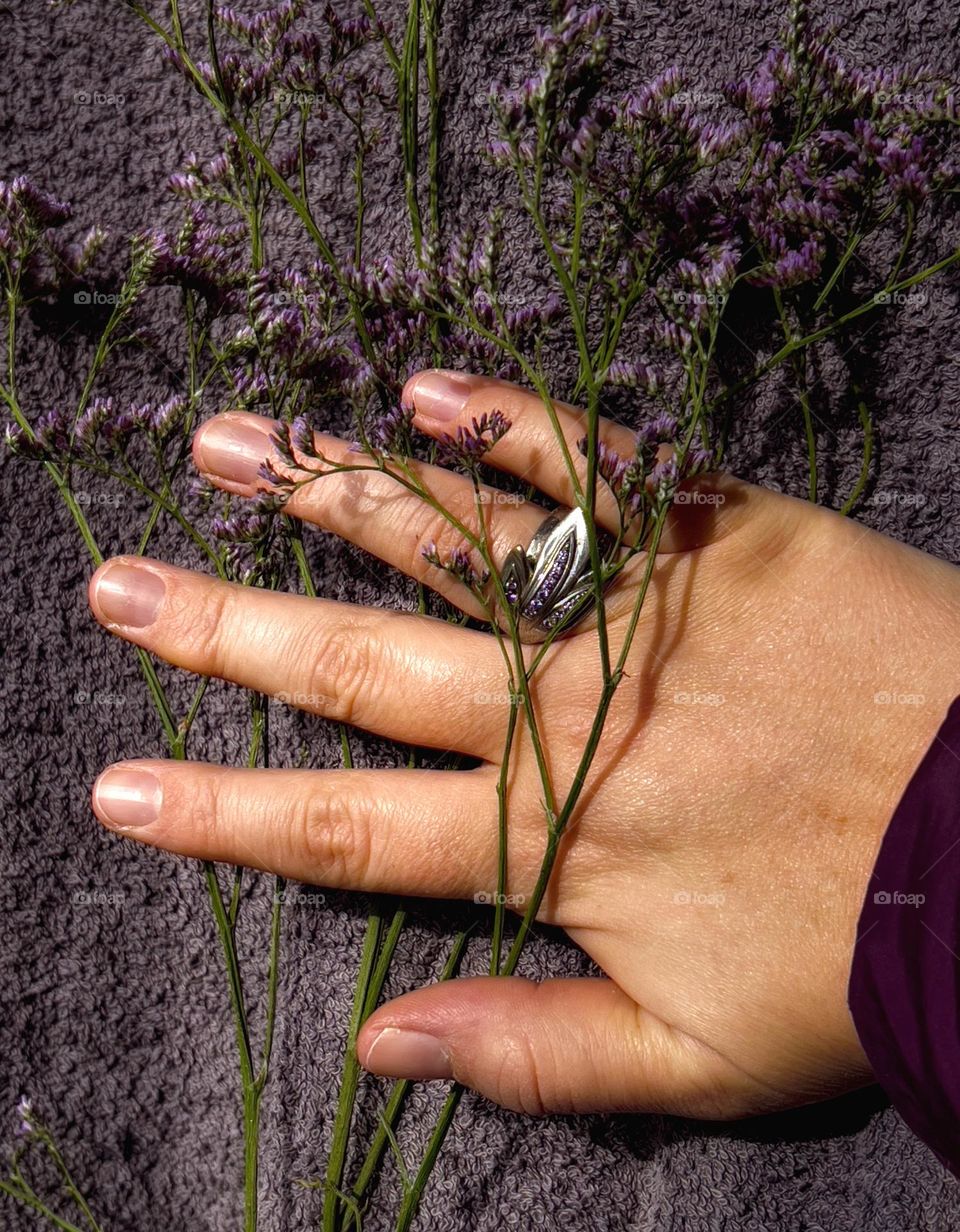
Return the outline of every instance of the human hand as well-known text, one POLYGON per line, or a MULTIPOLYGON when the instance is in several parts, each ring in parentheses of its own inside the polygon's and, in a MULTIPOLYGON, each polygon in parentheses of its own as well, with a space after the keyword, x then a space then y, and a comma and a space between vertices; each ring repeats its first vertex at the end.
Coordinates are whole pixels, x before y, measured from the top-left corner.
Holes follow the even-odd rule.
MULTIPOLYGON (((723 476, 699 484, 703 502, 677 506, 585 789, 571 820, 539 919, 563 927, 610 978, 582 980, 462 979, 413 991, 376 1010, 359 1034, 358 1057, 374 1072, 408 1077, 453 1077, 507 1106, 525 1111, 652 1110, 709 1118, 737 1117, 814 1100, 871 1081, 845 998, 859 909, 882 832, 960 680, 960 571, 827 511, 723 476), (882 695, 912 698, 916 704, 882 704, 882 695)), ((196 857, 254 866, 330 887, 470 899, 497 888, 497 783, 508 710, 503 660, 493 635, 429 618, 231 585, 156 561, 125 557, 105 562, 90 581, 90 605, 105 628, 181 667, 303 702, 303 708, 414 745, 454 749, 482 760, 475 770, 248 770, 169 761, 126 761, 100 775, 92 798, 100 821, 144 842, 196 857)), ((423 559, 423 545, 461 546, 439 515, 388 477, 372 472, 328 475, 297 490, 285 511, 345 537, 436 589, 476 617, 483 612, 468 590, 423 559)), ((572 498, 552 429, 540 398, 511 384, 458 374, 439 400, 422 375, 409 383, 420 429, 436 436, 498 408, 514 425, 485 458, 564 504, 572 498)), ((548 648, 531 684, 557 798, 568 791, 599 701, 601 677, 597 635, 588 620, 548 648)), ((536 879, 545 840, 541 783, 524 723, 519 723, 509 784, 509 897, 520 910, 536 879)), ((253 496, 274 423, 232 412, 205 423, 193 445, 197 467, 222 488, 253 496)), ((504 503, 484 502, 495 559, 530 539, 546 512, 532 503, 504 503)), ((461 476, 423 464, 417 470, 441 504, 475 527, 473 487, 461 476)), ((622 643, 644 558, 637 555, 608 593, 606 608, 612 654, 622 643)), ((555 403, 573 457, 584 428, 579 411, 555 403)), ((605 422, 600 435, 612 448, 632 453, 631 433, 605 422)), ((326 456, 355 463, 344 442, 320 437, 326 456)), ((599 492, 597 523, 612 526, 614 502, 599 492)))

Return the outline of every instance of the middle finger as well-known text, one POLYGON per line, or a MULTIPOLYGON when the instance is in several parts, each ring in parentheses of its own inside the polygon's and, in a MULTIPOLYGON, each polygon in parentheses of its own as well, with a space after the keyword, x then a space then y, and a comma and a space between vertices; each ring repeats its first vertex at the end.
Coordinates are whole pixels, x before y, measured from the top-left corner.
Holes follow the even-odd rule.
POLYGON ((403 743, 461 752, 493 762, 502 754, 508 707, 489 704, 503 689, 503 659, 493 636, 418 614, 368 608, 243 586, 141 557, 117 557, 103 563, 90 580, 89 597, 93 613, 107 629, 182 668, 204 675, 225 678, 252 690, 277 697, 310 712, 351 724, 403 743))

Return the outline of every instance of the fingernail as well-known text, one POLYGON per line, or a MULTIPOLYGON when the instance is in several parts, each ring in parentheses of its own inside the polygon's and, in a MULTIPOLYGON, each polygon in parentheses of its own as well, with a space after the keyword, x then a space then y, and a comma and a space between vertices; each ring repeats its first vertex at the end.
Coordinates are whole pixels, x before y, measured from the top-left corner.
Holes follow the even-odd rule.
POLYGON ((403 1077, 417 1080, 448 1079, 453 1077, 450 1059, 438 1040, 430 1035, 391 1027, 381 1029, 367 1052, 366 1068, 384 1076, 403 1077))
POLYGON ((415 376, 404 388, 402 400, 412 404, 418 415, 441 422, 455 419, 461 414, 471 393, 484 383, 484 379, 474 374, 456 372, 440 369, 433 369, 415 376))
POLYGON ((276 456, 271 436, 278 426, 276 421, 249 414, 227 412, 207 422, 197 433, 194 443, 194 452, 198 467, 203 472, 239 485, 253 485, 259 478, 260 468, 267 459, 276 456))
POLYGON ((156 573, 144 567, 121 562, 117 562, 109 566, 97 581, 93 598, 99 613, 107 622, 134 628, 142 628, 154 623, 165 594, 165 581, 156 573))
POLYGON ((94 803, 99 815, 105 823, 116 829, 140 828, 151 824, 158 816, 162 798, 162 789, 159 781, 155 775, 145 770, 123 767, 107 769, 98 779, 94 788, 94 803))

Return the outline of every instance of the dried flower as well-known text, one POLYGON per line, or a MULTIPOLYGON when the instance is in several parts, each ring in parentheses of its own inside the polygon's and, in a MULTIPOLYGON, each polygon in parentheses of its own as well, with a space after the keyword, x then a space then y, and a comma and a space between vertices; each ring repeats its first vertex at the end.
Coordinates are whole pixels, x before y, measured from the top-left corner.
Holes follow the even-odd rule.
POLYGON ((459 426, 454 437, 446 433, 440 434, 437 441, 437 457, 441 464, 473 471, 484 456, 509 429, 511 424, 498 409, 472 419, 470 428, 459 426))

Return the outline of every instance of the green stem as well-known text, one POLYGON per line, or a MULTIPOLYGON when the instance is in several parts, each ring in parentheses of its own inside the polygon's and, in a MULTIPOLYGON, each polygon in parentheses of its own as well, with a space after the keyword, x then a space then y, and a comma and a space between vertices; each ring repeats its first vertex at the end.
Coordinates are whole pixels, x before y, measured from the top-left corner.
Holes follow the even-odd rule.
MULTIPOLYGON (((350 1191, 350 1196, 355 1204, 360 1205, 378 1173, 383 1155, 389 1144, 386 1128, 392 1129, 396 1125, 406 1097, 412 1084, 409 1080, 398 1080, 393 1085, 380 1119, 380 1123, 356 1180, 350 1191)), ((469 931, 462 931, 456 935, 452 948, 439 978, 439 982, 445 982, 455 977, 461 964, 469 937, 469 931)), ((349 1232, 353 1217, 347 1212, 340 1226, 340 1232, 349 1232)))
POLYGON ((842 516, 847 516, 854 508, 862 495, 868 481, 873 454, 874 432, 872 418, 864 400, 859 394, 859 390, 855 383, 854 389, 858 396, 857 406, 859 419, 863 433, 863 450, 859 475, 854 487, 839 511, 842 516))
POLYGON ((22 1186, 15 1186, 5 1180, 0 1180, 0 1191, 33 1210, 46 1219, 61 1232, 83 1232, 78 1226, 63 1219, 47 1207, 32 1189, 22 1186))
POLYGON ((424 0, 424 49, 429 108, 428 165, 428 205, 431 228, 434 237, 440 237, 440 205, 439 194, 440 172, 440 155, 442 120, 437 50, 442 0, 424 0))
POLYGON ((356 1041, 363 1018, 371 979, 380 942, 383 920, 381 915, 374 913, 368 919, 348 1030, 343 1071, 326 1174, 322 1227, 324 1232, 337 1232, 341 1214, 338 1194, 341 1189, 360 1070, 355 1049, 356 1041))
POLYGON ((504 751, 497 782, 498 816, 498 859, 497 888, 491 946, 490 975, 499 975, 506 908, 505 899, 508 873, 507 786, 511 750, 517 723, 517 713, 521 698, 515 692, 511 692, 510 705, 504 751))
MULTIPOLYGON (((720 392, 707 410, 712 413, 721 405, 732 399, 792 354, 828 336, 837 329, 882 306, 882 301, 874 296, 805 337, 793 337, 791 342, 781 347, 769 358, 749 373, 720 392)), ((909 277, 884 287, 883 294, 890 295, 909 288, 920 283, 960 261, 960 247, 948 256, 909 277)))
POLYGON ((407 1232, 417 1211, 421 1198, 457 1109, 465 1089, 457 1083, 447 1097, 442 1108, 435 1128, 432 1134, 423 1160, 412 1184, 404 1195, 395 1227, 397 1232, 407 1232))
POLYGON ((422 258, 423 233, 417 190, 419 151, 419 68, 420 46, 420 0, 409 0, 409 5, 401 67, 397 75, 399 109, 401 124, 401 152, 404 171, 404 188, 417 260, 422 258))
MULTIPOLYGON (((806 364, 806 352, 800 352, 792 355, 791 360, 797 379, 797 396, 801 406, 808 457, 808 498, 811 503, 817 503, 818 487, 818 465, 816 436, 805 378, 806 364)), ((773 286, 773 293, 782 332, 786 343, 791 343, 794 337, 779 287, 773 286)))

